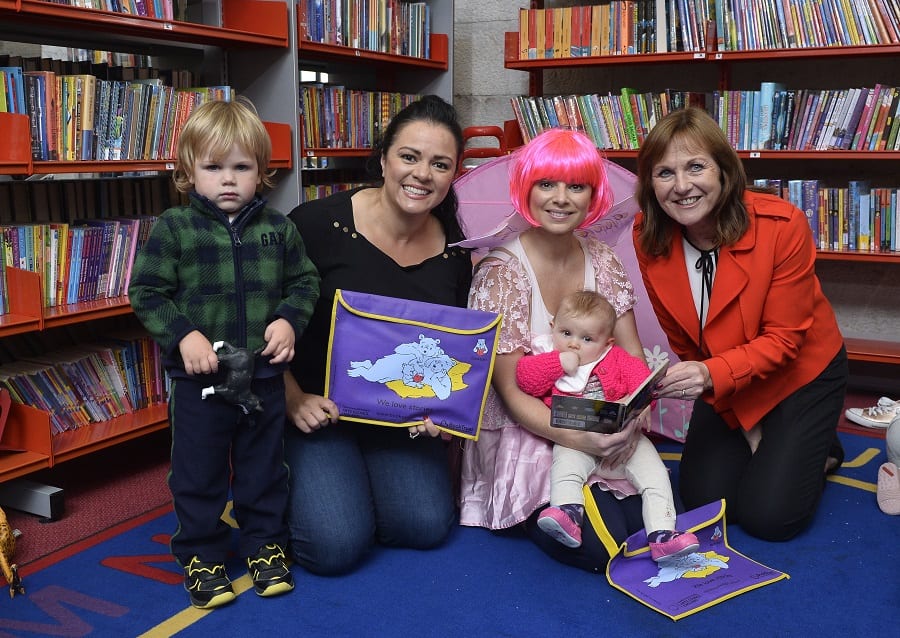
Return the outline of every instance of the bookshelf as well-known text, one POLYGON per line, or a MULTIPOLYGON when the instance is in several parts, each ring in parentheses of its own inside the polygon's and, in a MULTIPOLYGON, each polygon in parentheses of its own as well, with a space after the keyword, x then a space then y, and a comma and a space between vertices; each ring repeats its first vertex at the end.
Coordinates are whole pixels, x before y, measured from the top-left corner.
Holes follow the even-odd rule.
MULTIPOLYGON (((797 48, 775 47, 746 50, 718 50, 713 23, 706 23, 706 45, 692 50, 663 50, 658 52, 527 59, 521 52, 522 46, 519 31, 504 33, 504 67, 528 73, 528 96, 544 96, 615 92, 629 86, 640 92, 669 89, 706 92, 733 89, 758 90, 761 81, 781 82, 792 88, 827 89, 872 86, 879 82, 896 87, 900 86, 897 61, 900 56, 900 42, 840 44, 797 48)), ((750 178, 810 178, 845 187, 849 179, 871 179, 873 184, 900 187, 896 177, 900 156, 898 151, 840 150, 801 151, 797 150, 738 150, 750 178)), ((845 267, 866 268, 880 276, 889 270, 895 279, 900 262, 900 252, 863 252, 844 250, 819 250, 820 276, 827 290, 829 272, 845 267)), ((845 338, 851 360, 875 364, 900 365, 900 340, 885 337, 876 332, 845 338)), ((603 151, 607 157, 632 171, 636 165, 637 150, 610 150, 603 151)), ((513 147, 523 143, 517 122, 511 120, 504 123, 508 146, 513 147)), ((570 3, 538 1, 530 2, 531 9, 556 8, 570 3)), ((896 311, 887 309, 888 316, 896 317, 896 311)))
MULTIPOLYGON (((129 440, 167 427, 166 405, 157 404, 111 420, 70 431, 52 434, 49 414, 33 407, 12 402, 0 444, 8 449, 0 452, 0 482, 23 476, 37 470, 52 467, 57 463, 129 440)), ((111 317, 130 315, 131 311, 127 298, 108 299, 49 309, 42 308, 40 274, 14 268, 7 268, 7 280, 10 285, 10 312, 0 317, 0 339, 111 317)))
MULTIPOLYGON (((164 68, 191 68, 202 85, 229 85, 255 102, 273 141, 272 168, 278 169, 278 186, 272 197, 280 197, 285 205, 295 201, 299 183, 293 160, 296 102, 290 85, 295 75, 277 77, 267 71, 243 69, 265 58, 272 69, 279 70, 296 64, 289 27, 290 3, 259 0, 227 0, 193 3, 206 16, 204 24, 122 14, 33 0, 0 1, 0 32, 5 40, 32 44, 61 44, 74 47, 97 48, 150 55, 164 68), (235 77, 253 78, 242 84, 235 77)), ((167 428, 167 406, 161 402, 112 419, 55 434, 48 413, 31 406, 12 403, 0 446, 0 483, 167 428)), ((42 275, 15 268, 6 268, 9 312, 0 316, 0 346, 6 340, 45 334, 52 330, 68 330, 116 318, 129 318, 133 315, 126 296, 51 307, 42 305, 42 275)), ((68 161, 33 161, 28 116, 0 113, 3 142, 0 146, 0 179, 31 189, 44 175, 51 179, 60 174, 88 179, 138 171, 169 172, 174 166, 172 160, 68 161)), ((0 212, 0 224, 21 223, 5 206, 0 212)))
MULTIPOLYGON (((163 65, 171 67, 188 66, 197 68, 198 78, 203 85, 221 85, 230 83, 233 76, 261 50, 272 56, 290 58, 288 19, 289 4, 264 0, 221 0, 214 4, 220 9, 210 21, 217 24, 198 24, 116 13, 37 0, 0 1, 0 32, 5 40, 28 43, 63 43, 68 46, 117 50, 148 54, 161 59, 163 65)), ((10 144, 0 148, 0 174, 13 175, 116 173, 139 171, 170 171, 173 167, 172 160, 64 161, 30 161, 30 135, 22 135, 21 128, 29 123, 25 117, 0 114, 4 127, 15 126, 10 144)), ((267 82, 268 74, 263 71, 254 83, 234 84, 235 88, 256 103, 273 139, 273 159, 270 167, 289 171, 283 185, 289 191, 292 171, 291 138, 296 111, 278 112, 270 105, 280 102, 289 91, 285 88, 273 94, 274 79, 267 82)))
MULTIPOLYGON (((370 148, 304 149, 301 144, 302 118, 299 96, 300 68, 311 68, 329 73, 331 80, 356 89, 416 93, 435 93, 452 102, 452 59, 453 1, 427 0, 431 13, 430 55, 428 59, 311 41, 305 37, 304 1, 287 0, 190 0, 187 22, 110 12, 38 0, 0 0, 0 33, 5 41, 38 44, 48 44, 150 55, 161 68, 188 68, 195 71, 198 85, 229 85, 255 103, 273 141, 271 168, 277 169, 275 188, 267 194, 271 205, 286 213, 298 204, 304 179, 298 158, 314 154, 352 163, 370 155, 370 148)), ((0 483, 168 427, 165 404, 160 404, 90 426, 53 434, 49 415, 35 407, 12 404, 0 445, 12 450, 0 450, 0 483)), ((10 311, 0 316, 0 342, 57 329, 65 330, 132 315, 127 296, 44 308, 41 299, 42 282, 38 274, 15 268, 6 268, 10 311)), ((32 157, 28 115, 0 114, 0 181, 28 188, 42 180, 74 176, 87 180, 146 171, 164 174, 174 168, 173 160, 34 161, 32 157)), ((0 208, 0 225, 24 222, 4 206, 0 208)))
MULTIPOLYGON (((380 91, 403 94, 437 94, 449 102, 453 101, 453 41, 454 3, 449 0, 428 0, 431 28, 429 39, 430 54, 427 58, 330 43, 331 36, 317 37, 313 23, 315 18, 309 15, 308 0, 301 0, 297 3, 296 34, 299 67, 302 71, 328 75, 327 85, 344 87, 349 91, 369 92, 380 91)), ((367 177, 362 169, 363 161, 371 155, 371 145, 357 146, 308 146, 303 143, 304 119, 301 115, 298 139, 300 171, 303 183, 328 182, 335 173, 358 177, 365 182, 367 177), (325 159, 329 168, 324 170, 316 166, 309 166, 304 162, 309 158, 325 159)), ((341 3, 334 0, 323 0, 325 5, 341 3)), ((398 5, 394 0, 388 0, 391 4, 398 5)))

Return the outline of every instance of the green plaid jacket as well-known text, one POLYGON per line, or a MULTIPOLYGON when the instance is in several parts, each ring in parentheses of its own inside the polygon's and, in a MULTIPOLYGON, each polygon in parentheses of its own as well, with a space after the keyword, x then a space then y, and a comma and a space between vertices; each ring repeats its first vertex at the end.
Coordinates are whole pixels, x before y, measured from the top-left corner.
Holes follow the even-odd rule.
MULTIPOLYGON (((192 192, 189 206, 170 208, 160 216, 134 263, 128 292, 133 311, 164 352, 166 369, 174 376, 184 375, 178 344, 191 331, 198 330, 212 342, 220 340, 255 350, 263 345, 266 326, 278 317, 288 320, 294 328, 297 340, 305 329, 319 295, 319 275, 309 258, 296 226, 277 210, 267 207, 264 199, 257 197, 244 208, 231 225, 222 212, 206 198, 192 192)), ((277 372, 266 367, 257 370, 257 376, 269 376, 277 372)))

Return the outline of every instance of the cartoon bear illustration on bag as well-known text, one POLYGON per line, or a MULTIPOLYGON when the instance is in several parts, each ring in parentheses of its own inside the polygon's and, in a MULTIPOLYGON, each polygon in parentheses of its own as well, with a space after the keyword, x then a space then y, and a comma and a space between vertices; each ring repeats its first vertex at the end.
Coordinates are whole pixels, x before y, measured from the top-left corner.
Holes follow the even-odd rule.
POLYGON ((396 346, 393 352, 375 360, 351 361, 346 374, 351 377, 360 377, 370 382, 386 384, 398 380, 407 386, 414 388, 430 387, 436 396, 443 400, 451 395, 452 383, 448 373, 455 364, 455 360, 446 354, 440 345, 440 340, 420 334, 417 342, 402 343, 396 346))

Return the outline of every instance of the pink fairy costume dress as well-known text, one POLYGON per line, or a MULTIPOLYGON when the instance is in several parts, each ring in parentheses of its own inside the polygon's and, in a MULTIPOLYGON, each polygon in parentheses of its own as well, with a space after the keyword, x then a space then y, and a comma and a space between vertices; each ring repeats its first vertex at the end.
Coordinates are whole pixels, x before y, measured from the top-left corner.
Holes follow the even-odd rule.
MULTIPOLYGON (((550 501, 550 472, 553 455, 553 442, 534 435, 511 420, 501 400, 492 388, 487 399, 479 439, 465 444, 462 463, 460 524, 497 529, 509 528, 521 522, 550 501)), ((507 354, 519 348, 530 353, 532 340, 538 334, 549 334, 552 315, 548 312, 540 295, 536 277, 518 237, 491 251, 476 271, 469 298, 469 307, 503 314, 498 354, 507 354)), ((623 265, 609 246, 593 238, 578 238, 584 253, 585 270, 583 288, 599 292, 612 304, 618 317, 632 309, 635 302, 634 290, 623 265)), ((594 474, 589 482, 599 482, 619 497, 638 493, 624 476, 624 465, 620 465, 604 479, 594 474)))

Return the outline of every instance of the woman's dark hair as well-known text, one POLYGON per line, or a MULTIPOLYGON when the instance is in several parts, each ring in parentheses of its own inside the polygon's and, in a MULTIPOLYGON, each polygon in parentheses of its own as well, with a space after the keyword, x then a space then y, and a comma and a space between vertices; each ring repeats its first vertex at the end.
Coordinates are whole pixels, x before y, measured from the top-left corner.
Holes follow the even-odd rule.
MULTIPOLYGON (((399 132, 410 123, 424 121, 446 128, 453 136, 457 146, 457 169, 461 159, 464 146, 464 137, 457 113, 453 106, 438 96, 434 95, 425 95, 401 110, 392 118, 374 147, 374 151, 367 164, 370 174, 381 176, 380 161, 394 142, 399 132)), ((442 225, 448 244, 465 239, 457 217, 458 201, 452 183, 446 197, 432 211, 442 225)))
POLYGON ((743 202, 743 194, 747 187, 747 180, 742 162, 716 121, 704 110, 694 107, 673 111, 658 122, 643 141, 638 154, 636 198, 644 214, 638 237, 642 251, 649 255, 659 256, 668 254, 672 234, 679 231, 678 224, 666 214, 657 199, 653 188, 654 168, 661 160, 676 139, 693 149, 709 154, 719 169, 722 188, 720 197, 712 212, 716 222, 716 241, 719 246, 731 244, 741 237, 749 227, 749 217, 743 202))

